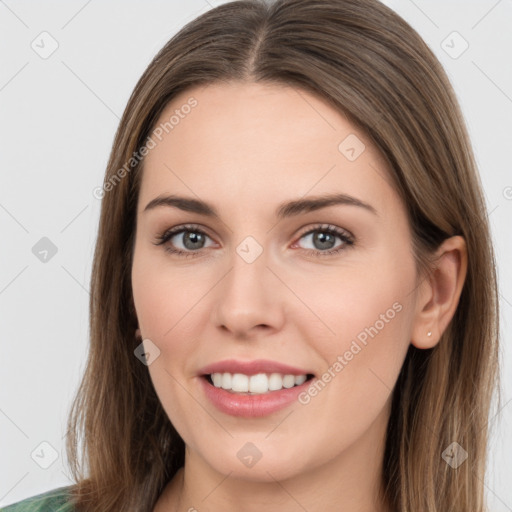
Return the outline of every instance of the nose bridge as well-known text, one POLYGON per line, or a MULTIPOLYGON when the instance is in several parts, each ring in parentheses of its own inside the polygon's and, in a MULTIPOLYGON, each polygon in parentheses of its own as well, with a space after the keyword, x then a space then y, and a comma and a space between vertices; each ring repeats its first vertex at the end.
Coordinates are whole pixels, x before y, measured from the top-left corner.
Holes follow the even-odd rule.
POLYGON ((249 331, 252 327, 264 325, 275 328, 279 326, 282 320, 281 294, 276 292, 276 278, 268 268, 268 252, 252 237, 247 237, 235 248, 230 261, 230 269, 220 284, 217 296, 215 314, 215 322, 233 332, 242 333, 249 331))

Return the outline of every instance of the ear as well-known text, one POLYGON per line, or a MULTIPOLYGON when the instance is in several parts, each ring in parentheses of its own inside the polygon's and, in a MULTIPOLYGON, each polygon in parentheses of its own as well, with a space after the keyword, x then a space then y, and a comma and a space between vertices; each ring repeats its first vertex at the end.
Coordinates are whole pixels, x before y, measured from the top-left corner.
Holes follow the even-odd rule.
POLYGON ((444 241, 435 253, 435 265, 431 275, 424 279, 418 290, 415 317, 413 326, 411 343, 417 348, 422 349, 433 348, 439 341, 444 331, 455 313, 466 276, 467 268, 467 250, 464 238, 460 236, 453 236, 444 241))

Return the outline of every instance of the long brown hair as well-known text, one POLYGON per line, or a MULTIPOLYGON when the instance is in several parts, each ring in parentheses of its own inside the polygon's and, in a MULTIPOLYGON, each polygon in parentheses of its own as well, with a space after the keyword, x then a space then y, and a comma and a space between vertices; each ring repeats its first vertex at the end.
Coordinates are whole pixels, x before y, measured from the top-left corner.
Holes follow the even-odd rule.
POLYGON ((482 188, 463 116, 450 83, 440 63, 421 37, 397 14, 376 0, 243 0, 223 4, 206 12, 185 26, 161 49, 137 83, 119 125, 106 171, 99 228, 91 279, 90 322, 90 349, 85 373, 70 413, 67 443, 68 457, 76 483, 72 489, 78 511, 150 511, 167 483, 184 463, 184 443, 168 419, 156 395, 146 367, 135 357, 137 323, 130 280, 138 194, 144 159, 135 157, 146 143, 164 107, 179 93, 192 86, 221 82, 256 82, 282 84, 306 90, 326 99, 368 135, 391 166, 393 184, 405 204, 412 229, 415 258, 422 273, 431 272, 433 251, 450 235, 463 235, 468 249, 468 273, 455 315, 435 349, 419 350, 411 345, 393 393, 382 479, 382 497, 398 512, 484 512, 484 479, 490 405, 498 380, 498 300, 494 257, 482 188), (455 441, 468 453, 468 460, 455 469, 444 461, 441 454, 455 441))

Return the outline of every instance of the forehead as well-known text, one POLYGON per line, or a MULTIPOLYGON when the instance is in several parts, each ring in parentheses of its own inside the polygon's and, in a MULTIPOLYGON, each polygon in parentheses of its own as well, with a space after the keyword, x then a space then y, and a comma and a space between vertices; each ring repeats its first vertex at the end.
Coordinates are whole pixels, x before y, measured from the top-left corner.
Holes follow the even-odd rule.
POLYGON ((357 196, 366 201, 372 200, 377 209, 384 210, 387 202, 399 201, 389 179, 387 163, 368 137, 325 100, 301 89, 285 85, 245 83, 218 83, 188 89, 177 96, 167 105, 154 127, 151 137, 154 145, 145 158, 140 196, 142 207, 155 196, 164 193, 181 193, 210 199, 219 204, 236 203, 247 206, 257 200, 264 202, 274 197, 276 201, 309 195, 318 195, 337 191, 357 196))

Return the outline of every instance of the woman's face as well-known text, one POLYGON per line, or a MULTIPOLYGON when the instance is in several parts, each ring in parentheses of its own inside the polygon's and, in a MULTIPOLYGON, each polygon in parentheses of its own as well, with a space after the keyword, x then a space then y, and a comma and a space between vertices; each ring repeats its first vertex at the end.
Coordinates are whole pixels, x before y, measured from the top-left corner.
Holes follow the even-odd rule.
POLYGON ((187 459, 221 473, 262 481, 280 480, 345 459, 363 466, 380 454, 389 411, 391 393, 409 346, 414 322, 417 279, 406 212, 390 182, 385 162, 366 136, 326 102, 302 90, 284 86, 236 83, 198 87, 181 93, 165 109, 148 144, 138 204, 132 279, 135 308, 148 356, 150 376, 165 411, 187 445, 187 459), (333 196, 343 200, 319 205, 305 202, 333 196), (154 199, 172 196, 183 200, 167 201, 148 207, 154 199), (158 246, 159 238, 172 228, 176 231, 158 246))

